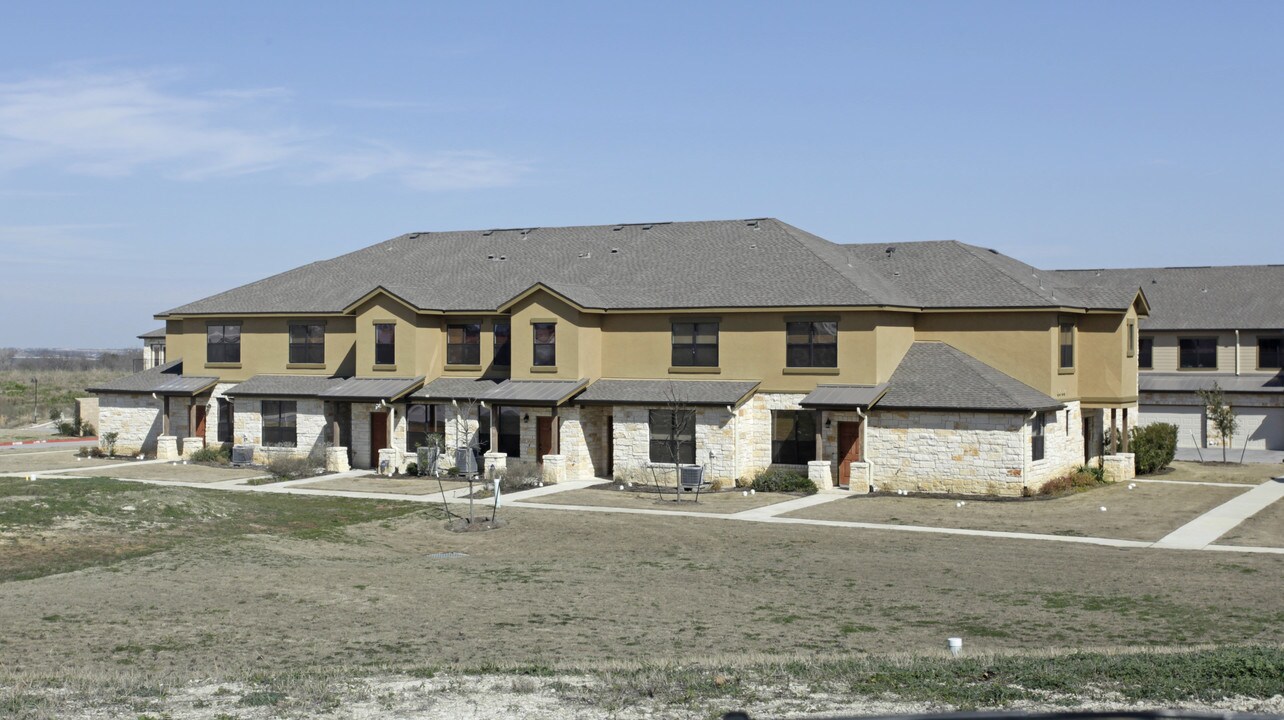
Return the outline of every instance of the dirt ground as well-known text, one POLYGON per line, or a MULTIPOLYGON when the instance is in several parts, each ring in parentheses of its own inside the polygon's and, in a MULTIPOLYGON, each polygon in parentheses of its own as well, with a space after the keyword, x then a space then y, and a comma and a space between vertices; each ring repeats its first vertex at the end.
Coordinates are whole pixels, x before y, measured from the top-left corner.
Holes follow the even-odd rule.
POLYGON ((237 468, 198 464, 187 464, 155 463, 153 464, 138 464, 96 469, 92 474, 96 476, 123 479, 166 480, 199 483, 210 483, 263 476, 267 472, 260 468, 237 468))
MULTIPOLYGON (((1126 484, 1106 486, 1068 496, 1050 499, 968 500, 963 507, 957 507, 957 500, 914 496, 856 496, 793 512, 786 516, 814 519, 1051 534, 1149 541, 1159 540, 1173 530, 1212 508, 1248 490, 1239 488, 1159 483, 1137 483, 1135 489, 1129 490, 1126 484)), ((1284 537, 1278 537, 1279 544, 1284 545, 1284 537)))
POLYGON ((1158 473, 1138 477, 1149 479, 1159 479, 1166 480, 1258 484, 1274 477, 1284 476, 1284 463, 1276 464, 1229 464, 1174 461, 1171 466, 1158 473))
POLYGON ((1222 545, 1240 545, 1266 547, 1284 547, 1284 500, 1278 500, 1271 505, 1263 509, 1221 537, 1215 544, 1222 545))
MULTIPOLYGON (((579 665, 615 661, 665 661, 762 653, 880 653, 939 649, 946 637, 959 636, 976 652, 1000 648, 1284 641, 1284 601, 1278 592, 1284 557, 1123 549, 1004 539, 909 535, 884 531, 745 523, 717 523, 686 517, 627 516, 506 509, 507 529, 487 533, 451 534, 432 507, 310 538, 263 534, 188 543, 155 554, 56 575, 0 584, 0 649, 6 664, 33 672, 162 673, 175 681, 217 674, 343 666, 376 666, 410 673, 426 668, 475 667, 494 662, 579 665)), ((64 540, 75 541, 75 525, 61 531, 64 540)), ((273 496, 262 502, 285 503, 296 498, 273 496)), ((238 504, 256 501, 237 492, 238 504)))
POLYGON ((100 467, 130 463, 132 460, 100 458, 79 458, 74 450, 49 450, 46 445, 44 450, 13 450, 0 453, 0 474, 19 474, 23 471, 39 471, 96 467, 100 467))
POLYGON ((532 498, 531 502, 555 504, 580 505, 661 510, 673 510, 722 514, 734 513, 795 499, 800 496, 778 493, 758 493, 744 497, 741 492, 713 493, 702 493, 697 503, 694 493, 684 493, 681 502, 675 502, 673 492, 666 492, 661 496, 656 494, 602 489, 586 488, 532 498))
POLYGON ((441 480, 439 485, 436 479, 426 478, 369 476, 365 477, 331 479, 296 486, 308 489, 324 489, 379 493, 394 493, 412 495, 428 495, 441 492, 443 487, 446 492, 468 487, 468 482, 441 480))

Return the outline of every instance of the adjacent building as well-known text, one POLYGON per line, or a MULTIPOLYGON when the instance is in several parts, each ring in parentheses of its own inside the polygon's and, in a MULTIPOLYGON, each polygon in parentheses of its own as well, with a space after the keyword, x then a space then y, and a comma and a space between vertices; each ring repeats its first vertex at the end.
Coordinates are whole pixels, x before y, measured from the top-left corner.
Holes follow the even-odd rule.
POLYGON ((1056 274, 1072 284, 1112 283, 1122 288, 1141 287, 1153 305, 1153 313, 1141 320, 1139 351, 1141 423, 1168 422, 1179 427, 1178 442, 1181 447, 1207 447, 1221 444, 1221 439, 1210 423, 1198 390, 1219 386, 1238 416, 1239 429, 1230 443, 1235 449, 1284 450, 1284 279, 1284 265, 1183 267, 1061 271, 1056 274))
POLYGON ((826 486, 1020 494, 1103 454, 1103 428, 1134 425, 1137 415, 1138 324, 1150 310, 1140 287, 1044 272, 994 251, 953 241, 846 245, 833 243, 774 219, 410 233, 349 254, 311 264, 163 312, 166 363, 94 390, 102 401, 102 430, 119 432, 119 446, 164 455, 218 442, 250 448, 261 461, 277 453, 329 456, 330 465, 396 469, 412 459, 416 448, 440 438, 447 447, 478 446, 488 467, 536 463, 549 478, 642 478, 677 463, 704 466, 706 479, 730 482, 775 466, 799 470, 826 486))

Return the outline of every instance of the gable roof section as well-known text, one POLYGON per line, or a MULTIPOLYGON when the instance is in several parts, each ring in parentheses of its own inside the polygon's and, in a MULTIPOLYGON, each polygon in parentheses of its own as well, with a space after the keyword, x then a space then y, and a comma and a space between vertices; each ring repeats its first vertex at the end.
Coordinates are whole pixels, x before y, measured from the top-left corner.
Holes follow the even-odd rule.
POLYGON ((218 377, 194 376, 182 376, 182 360, 180 359, 151 368, 138 373, 104 383, 85 390, 98 394, 148 394, 186 396, 197 395, 213 387, 218 381, 218 377))
POLYGON ((887 391, 875 405, 875 409, 906 409, 971 410, 993 412, 1023 412, 1061 408, 1062 403, 943 342, 914 342, 890 378, 887 391))
POLYGON ((411 233, 342 256, 305 265, 174 309, 160 315, 233 315, 257 313, 345 313, 380 290, 421 311, 493 312, 540 285, 580 307, 606 310, 735 307, 1039 307, 1062 305, 1070 290, 1054 292, 1041 271, 997 253, 952 241, 896 244, 838 245, 775 219, 762 219, 451 232, 411 233), (885 247, 896 247, 889 258, 885 247))
POLYGON ((1152 306, 1150 316, 1141 320, 1141 328, 1153 330, 1189 330, 1284 329, 1284 265, 1230 266, 1070 270, 1055 271, 1066 283, 1084 287, 1140 287, 1152 306))
POLYGON ((166 339, 166 327, 160 327, 160 328, 135 336, 139 339, 166 339))

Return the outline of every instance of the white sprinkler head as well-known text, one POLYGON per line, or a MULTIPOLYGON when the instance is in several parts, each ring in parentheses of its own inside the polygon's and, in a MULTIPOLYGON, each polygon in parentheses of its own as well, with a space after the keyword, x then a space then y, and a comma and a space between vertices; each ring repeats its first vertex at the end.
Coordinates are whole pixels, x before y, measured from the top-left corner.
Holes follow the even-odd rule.
POLYGON ((744 491, 742 491, 742 496, 747 497, 749 494, 750 493, 746 490, 744 491))
POLYGON ((756 494, 756 489, 752 489, 752 487, 749 491, 750 495, 752 495, 756 494))
POLYGON ((624 485, 620 484, 622 485, 618 485, 618 489, 621 490, 625 489, 624 488, 624 485))
POLYGON ((1107 510, 1106 506, 1101 506, 1100 509, 1101 512, 1106 512, 1107 510))
POLYGON ((956 504, 956 508, 961 508, 963 505, 963 503, 961 502, 957 502, 956 504))

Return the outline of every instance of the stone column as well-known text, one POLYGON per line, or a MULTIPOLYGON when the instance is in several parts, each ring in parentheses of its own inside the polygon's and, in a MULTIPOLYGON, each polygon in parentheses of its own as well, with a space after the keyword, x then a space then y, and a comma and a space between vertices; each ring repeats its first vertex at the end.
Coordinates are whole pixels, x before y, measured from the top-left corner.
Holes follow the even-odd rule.
POLYGON ((542 470, 543 482, 547 484, 556 484, 560 482, 565 482, 567 478, 567 462, 565 456, 552 454, 543 456, 542 470))
POLYGON ((503 474, 506 472, 507 454, 493 450, 484 454, 483 459, 484 470, 487 478, 492 478, 499 474, 503 474))
POLYGON ((198 450, 204 448, 204 437, 186 437, 181 439, 181 457, 184 459, 191 459, 192 455, 198 450))
POLYGON ((341 446, 335 445, 326 449, 325 468, 327 472, 345 472, 351 469, 348 461, 347 448, 341 446))
POLYGON ((855 461, 850 463, 850 481, 849 490, 853 492, 869 492, 870 486, 870 466, 868 462, 862 461, 855 461))
POLYGON ((819 489, 830 489, 834 487, 831 465, 828 461, 820 460, 816 460, 808 462, 808 478, 814 482, 819 489))
POLYGON ((1128 426, 1129 418, 1129 412, 1128 408, 1122 408, 1122 426, 1121 430, 1122 442, 1122 453, 1129 453, 1129 430, 1128 426))
POLYGON ((162 435, 157 438, 157 443, 156 458, 159 460, 177 460, 181 458, 179 453, 178 440, 175 436, 167 435, 162 435))

